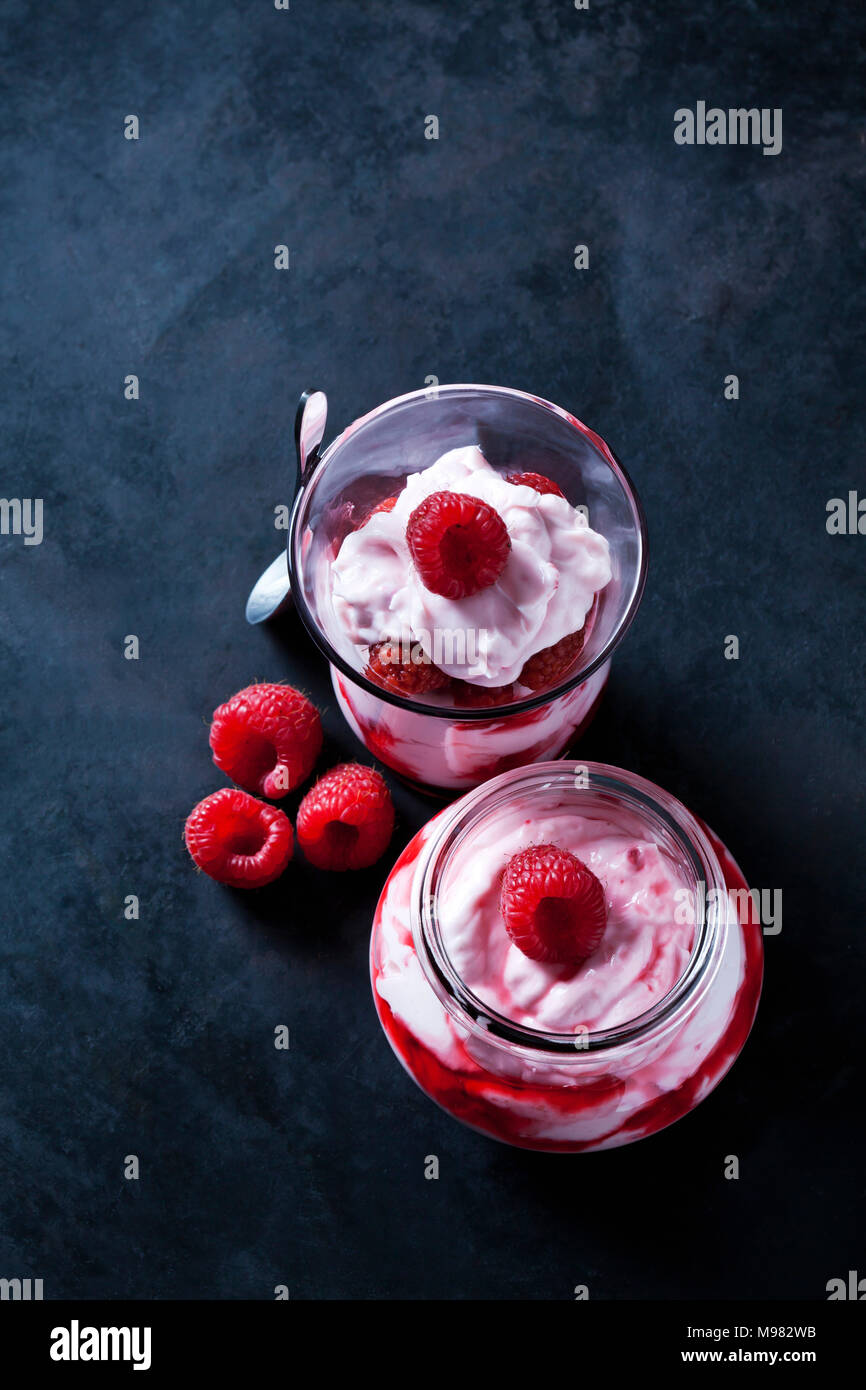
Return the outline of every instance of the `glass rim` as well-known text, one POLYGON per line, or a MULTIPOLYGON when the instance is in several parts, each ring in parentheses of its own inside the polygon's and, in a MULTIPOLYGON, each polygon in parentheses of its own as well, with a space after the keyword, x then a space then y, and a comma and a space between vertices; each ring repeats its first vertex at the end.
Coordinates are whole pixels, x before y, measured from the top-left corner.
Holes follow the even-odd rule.
POLYGON ((724 873, 708 837, 692 813, 672 795, 638 775, 610 765, 573 759, 537 764, 505 772, 469 792, 441 813, 442 822, 424 847, 414 883, 411 911, 413 941, 424 975, 451 1016, 486 1039, 513 1044, 535 1054, 571 1055, 575 1060, 641 1041, 674 1023, 697 1002, 716 975, 727 917, 707 910, 710 888, 725 888, 724 873), (486 811, 530 786, 556 782, 575 791, 575 770, 585 768, 589 781, 585 790, 597 789, 614 795, 661 821, 678 845, 695 876, 700 911, 695 923, 695 935, 688 963, 673 987, 649 1009, 619 1026, 576 1033, 539 1029, 516 1023, 479 998, 464 984, 445 950, 434 911, 436 875, 459 837, 486 811))
POLYGON ((462 722, 499 720, 526 713, 550 703, 586 681, 608 662, 633 622, 644 593, 648 563, 648 538, 644 508, 628 473, 602 437, 557 404, 520 389, 473 383, 454 383, 416 390, 388 400, 348 425, 324 451, 307 481, 300 484, 293 508, 287 539, 287 560, 293 603, 313 641, 331 665, 337 668, 350 682, 378 699, 416 714, 462 722), (425 703, 374 683, 336 651, 311 612, 298 577, 299 525, 304 499, 319 472, 338 450, 349 431, 355 435, 383 414, 414 400, 430 399, 433 389, 437 400, 443 393, 454 395, 471 392, 518 398, 548 410, 583 435, 616 476, 631 507, 638 541, 639 558, 629 599, 621 619, 602 650, 585 666, 578 665, 571 675, 553 687, 505 705, 466 708, 425 703))

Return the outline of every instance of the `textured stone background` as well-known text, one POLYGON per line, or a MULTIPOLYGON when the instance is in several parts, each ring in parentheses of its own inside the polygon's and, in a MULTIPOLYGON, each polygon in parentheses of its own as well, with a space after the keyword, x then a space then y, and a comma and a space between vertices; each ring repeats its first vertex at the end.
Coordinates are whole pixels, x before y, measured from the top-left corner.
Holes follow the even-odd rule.
MULTIPOLYGON (((4 686, 0 748, 4 778, 0 1129, 0 1275, 43 1277, 47 1296, 269 1298, 281 1282, 297 1297, 568 1298, 585 1281, 593 1298, 823 1296, 827 1279, 863 1265, 856 1222, 863 1177, 853 1085, 862 1060, 863 818, 863 538, 826 534, 826 500, 866 484, 856 414, 864 305, 863 28, 857 5, 596 0, 581 14, 566 0, 486 0, 457 4, 293 0, 288 15, 267 3, 2 3, 3 495, 44 497, 46 536, 39 548, 1 537, 4 686), (734 1072, 694 1115, 648 1143, 577 1160, 515 1153, 460 1128, 414 1090, 379 1033, 365 972, 369 923, 384 869, 327 879, 298 861, 283 884, 248 899, 192 873, 180 841, 185 812, 223 780, 210 764, 205 723, 216 703, 253 677, 295 680, 325 705, 331 760, 360 752, 334 709, 325 670, 292 616, 267 631, 244 626, 243 597, 273 548, 272 507, 288 499, 294 400, 306 384, 328 390, 331 435, 357 414, 433 375, 524 387, 563 404, 605 434, 634 476, 647 508, 652 550, 648 590, 584 752, 657 779, 715 825, 757 886, 784 888, 784 932, 768 942, 767 986, 755 1033, 734 1072), (784 152, 675 147, 673 111, 696 102, 784 108, 784 152), (291 1026, 292 1051, 274 1052, 273 1026, 291 1026), (590 244, 590 271, 572 269, 574 243, 590 244), (141 921, 123 921, 123 897, 141 895, 141 921), (274 244, 291 246, 292 270, 274 271, 274 244), (140 635, 141 661, 122 660, 122 638, 140 635), (126 373, 141 376, 140 402, 122 399, 126 373), (740 635, 740 662, 722 659, 725 634, 740 635), (141 1156, 140 1182, 121 1176, 126 1153, 141 1156), (741 400, 722 399, 726 373, 740 375, 741 400), (721 1178, 728 1153, 741 1156, 741 1181, 721 1178), (423 140, 425 114, 441 118, 439 142, 423 140), (142 122, 137 144, 121 135, 128 112, 142 122), (439 1183, 422 1179, 428 1153, 441 1160, 439 1183)), ((430 810, 398 786, 397 852, 430 810)))

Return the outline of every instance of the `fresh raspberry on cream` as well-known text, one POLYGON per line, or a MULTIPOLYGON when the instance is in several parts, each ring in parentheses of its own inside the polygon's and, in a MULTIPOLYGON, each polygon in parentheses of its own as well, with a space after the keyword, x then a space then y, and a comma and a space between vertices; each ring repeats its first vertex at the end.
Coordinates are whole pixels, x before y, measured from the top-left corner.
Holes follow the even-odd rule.
POLYGON ((332 565, 331 596, 334 613, 351 642, 368 647, 393 636, 429 643, 433 633, 464 631, 484 635, 473 647, 472 664, 444 659, 441 651, 426 653, 446 674, 482 687, 505 687, 517 682, 527 661, 583 628, 596 594, 608 584, 612 574, 607 540, 590 527, 585 517, 557 492, 540 492, 526 483, 508 480, 493 469, 475 445, 449 451, 427 469, 410 475, 390 510, 373 511, 359 529, 346 536, 332 565), (495 581, 457 599, 430 590, 412 559, 406 530, 423 502, 437 493, 463 494, 487 505, 505 525, 510 547, 495 581))
POLYGON ((516 806, 512 816, 497 818, 494 828, 478 831, 469 850, 457 856, 440 893, 439 912, 443 940, 459 975, 478 998, 515 1022, 548 1031, 597 1030, 625 1024, 647 1010, 673 988, 689 961, 695 921, 678 922, 676 893, 687 885, 680 869, 656 843, 624 833, 621 827, 565 811, 530 820, 516 806), (602 885, 607 919, 596 949, 582 962, 530 959, 506 930, 501 901, 503 874, 514 857, 536 845, 556 845, 578 859, 602 885))

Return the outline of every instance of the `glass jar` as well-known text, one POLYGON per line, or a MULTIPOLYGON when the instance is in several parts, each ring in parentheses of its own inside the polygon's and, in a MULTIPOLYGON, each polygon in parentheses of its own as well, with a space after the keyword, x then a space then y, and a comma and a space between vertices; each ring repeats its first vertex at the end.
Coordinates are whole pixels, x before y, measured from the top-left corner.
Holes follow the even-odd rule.
POLYGON ((473 787, 498 772, 561 755, 589 723, 606 682, 612 654, 635 616, 645 584, 646 534, 642 509, 630 480, 604 441, 569 413, 546 401, 516 390, 482 385, 456 385, 415 392, 388 402, 346 428, 304 478, 295 505, 288 542, 290 585, 302 620, 329 663, 338 704, 356 735, 378 759, 413 782, 450 793, 473 787), (445 451, 471 444, 478 445, 490 465, 502 474, 530 469, 553 478, 574 507, 585 507, 590 525, 604 536, 610 548, 612 579, 598 595, 582 652, 566 676, 552 687, 493 709, 460 706, 451 695, 415 698, 384 688, 366 677, 363 657, 334 614, 331 591, 331 566, 344 538, 374 506, 401 489, 409 475, 430 467, 445 451))
POLYGON ((562 761, 504 773, 442 811, 415 836, 392 869, 376 908, 371 945, 372 990, 380 1022, 396 1055, 424 1092, 460 1121, 494 1138, 529 1149, 572 1152, 619 1146, 647 1136, 685 1115, 720 1082, 743 1046, 755 1016, 762 981, 763 949, 760 923, 752 925, 747 885, 734 859, 709 828, 664 791, 632 773, 604 765, 562 761), (573 1019, 565 1031, 546 1032, 499 1012, 476 983, 471 989, 456 969, 442 930, 444 896, 491 843, 505 844, 505 829, 516 812, 534 825, 553 815, 574 814, 584 824, 614 825, 621 834, 655 845, 680 884, 676 910, 691 913, 692 944, 679 977, 636 1017, 618 1019, 616 1026, 589 1030, 573 1019))

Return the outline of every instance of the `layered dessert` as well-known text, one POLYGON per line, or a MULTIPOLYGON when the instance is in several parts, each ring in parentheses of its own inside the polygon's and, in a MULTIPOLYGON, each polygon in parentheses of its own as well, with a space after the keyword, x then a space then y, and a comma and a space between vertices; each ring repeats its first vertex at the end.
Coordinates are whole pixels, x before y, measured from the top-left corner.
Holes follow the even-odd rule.
POLYGON ((406 849, 386 884, 375 918, 371 958, 374 995, 381 1022, 399 1059, 424 1090, 458 1118, 492 1136, 524 1147, 573 1151, 622 1145, 652 1132, 684 1114, 718 1082, 740 1050, 753 1018, 761 983, 761 934, 742 928, 728 890, 746 887, 741 874, 723 846, 680 807, 688 839, 624 794, 572 791, 563 775, 532 769, 501 777, 432 821, 406 849))
POLYGON ((516 702, 564 678, 580 656, 597 594, 611 581, 608 541, 591 528, 584 513, 571 505, 556 484, 536 473, 502 475, 490 466, 476 445, 451 450, 429 467, 409 477, 402 490, 375 506, 361 525, 342 540, 331 574, 333 611, 351 641, 363 650, 366 674, 386 688, 458 707, 496 706, 516 702))
POLYGON ((438 914, 445 949, 464 984, 482 1003, 518 1024, 544 1031, 575 1033, 616 1028, 647 1011, 673 988, 684 972, 694 942, 694 904, 689 902, 687 879, 677 864, 656 844, 640 836, 623 834, 616 825, 563 810, 535 822, 516 809, 512 816, 474 837, 471 854, 464 853, 439 897, 438 914), (683 911, 677 912, 681 892, 683 911))
POLYGON ((578 664, 612 573, 609 544, 551 480, 536 472, 498 473, 475 445, 450 450, 377 504, 341 540, 329 572, 329 598, 334 620, 355 651, 358 666, 369 681, 392 697, 384 702, 335 671, 336 698, 353 729, 382 760, 415 781, 453 789, 469 787, 497 772, 561 752, 590 719, 607 675, 606 665, 584 683, 544 702, 537 697, 566 683, 578 664), (508 709, 534 699, 534 708, 508 709), (440 716, 451 710, 455 717, 446 723, 440 716))
POLYGON ((331 678, 339 708, 353 732, 377 759, 422 789, 445 795, 471 788, 505 771, 560 756, 579 738, 592 721, 607 682, 610 664, 608 660, 579 684, 526 710, 492 712, 492 716, 470 720, 456 710, 450 719, 446 707, 438 717, 417 710, 410 705, 387 703, 331 667, 331 678))

